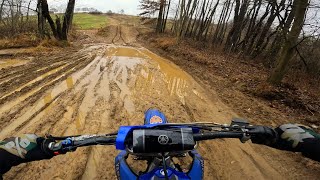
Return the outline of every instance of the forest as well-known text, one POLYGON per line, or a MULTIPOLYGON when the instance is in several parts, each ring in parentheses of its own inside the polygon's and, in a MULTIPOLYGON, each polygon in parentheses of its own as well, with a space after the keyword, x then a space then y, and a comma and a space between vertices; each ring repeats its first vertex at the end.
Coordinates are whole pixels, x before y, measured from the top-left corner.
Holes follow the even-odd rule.
POLYGON ((319 7, 316 1, 304 0, 180 0, 177 2, 170 0, 162 0, 158 1, 142 0, 140 8, 144 11, 140 15, 146 17, 152 17, 157 16, 157 23, 155 28, 158 33, 170 33, 179 39, 178 40, 187 38, 202 42, 204 47, 223 50, 226 53, 231 53, 236 54, 240 57, 245 57, 253 59, 257 58, 263 58, 267 64, 272 64, 274 68, 268 80, 271 84, 279 84, 292 64, 292 60, 300 61, 299 66, 309 73, 318 76, 320 75, 319 47, 319 23, 320 17, 318 13, 319 7))

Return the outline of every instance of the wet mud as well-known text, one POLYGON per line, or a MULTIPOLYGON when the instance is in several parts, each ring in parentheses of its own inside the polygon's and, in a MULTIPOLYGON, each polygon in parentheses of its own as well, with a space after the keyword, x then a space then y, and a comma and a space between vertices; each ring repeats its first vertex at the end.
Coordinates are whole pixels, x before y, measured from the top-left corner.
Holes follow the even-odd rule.
MULTIPOLYGON (((144 112, 150 108, 157 108, 164 112, 170 122, 211 122, 228 123, 232 117, 238 116, 225 106, 215 94, 209 93, 189 75, 171 62, 157 55, 145 48, 122 46, 101 43, 85 45, 83 49, 60 56, 51 58, 51 66, 40 65, 36 67, 25 65, 26 71, 31 73, 23 73, 18 69, 13 72, 8 71, 0 73, 0 83, 2 88, 0 100, 0 139, 23 133, 35 133, 39 135, 50 134, 58 136, 64 135, 87 134, 100 134, 114 132, 122 125, 138 125, 143 123, 144 112)), ((218 140, 199 144, 199 150, 205 160, 205 179, 232 179, 236 178, 245 179, 251 178, 262 179, 280 179, 290 177, 295 178, 295 174, 288 175, 283 173, 291 170, 278 169, 282 163, 270 163, 266 157, 261 155, 251 144, 242 144, 236 140, 218 140)), ((115 179, 114 158, 118 153, 113 146, 95 146, 97 147, 78 148, 75 152, 55 157, 50 160, 24 164, 14 168, 5 175, 5 179, 115 179)), ((142 167, 141 162, 133 162, 133 166, 137 168, 142 167)), ((278 154, 268 149, 263 151, 267 154, 278 154)))

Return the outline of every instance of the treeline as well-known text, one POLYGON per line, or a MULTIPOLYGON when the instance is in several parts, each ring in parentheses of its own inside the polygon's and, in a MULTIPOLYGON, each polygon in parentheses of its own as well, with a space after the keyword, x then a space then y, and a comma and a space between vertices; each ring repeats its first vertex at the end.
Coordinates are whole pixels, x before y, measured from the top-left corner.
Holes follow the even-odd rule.
MULTIPOLYGON (((209 45, 215 47, 220 47, 227 53, 234 53, 252 58, 260 57, 271 58, 277 57, 275 68, 268 81, 276 84, 280 83, 288 69, 289 63, 298 52, 302 56, 297 47, 305 42, 306 38, 300 36, 305 20, 306 15, 309 5, 309 0, 180 0, 176 7, 171 7, 172 19, 170 25, 164 26, 167 22, 167 16, 163 16, 164 12, 168 13, 170 6, 170 0, 161 0, 157 1, 143 0, 144 7, 150 7, 146 5, 153 4, 153 9, 159 12, 157 27, 156 28, 157 32, 164 32, 164 27, 168 27, 167 31, 169 31, 180 40, 184 38, 191 38, 197 41, 203 41, 205 45, 209 45)), ((146 8, 144 12, 148 12, 146 8)))

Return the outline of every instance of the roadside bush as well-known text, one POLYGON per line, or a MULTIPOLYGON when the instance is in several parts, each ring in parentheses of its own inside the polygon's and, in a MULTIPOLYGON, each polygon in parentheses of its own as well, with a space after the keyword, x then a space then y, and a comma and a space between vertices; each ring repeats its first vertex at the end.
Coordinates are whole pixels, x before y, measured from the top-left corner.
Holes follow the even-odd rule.
POLYGON ((0 49, 15 48, 27 47, 36 46, 39 44, 40 40, 35 33, 26 33, 22 34, 19 34, 9 38, 4 38, 0 39, 0 49))
MULTIPOLYGON (((8 38, 17 36, 17 34, 33 34, 37 33, 37 20, 33 19, 29 19, 28 21, 21 21, 19 20, 14 23, 6 23, 6 21, 2 21, 4 22, 0 24, 0 38, 4 38, 6 37, 8 38)), ((11 20, 6 20, 9 21, 11 20)))
POLYGON ((106 14, 110 16, 114 14, 111 10, 108 10, 106 14))
POLYGON ((320 39, 312 39, 310 40, 305 42, 298 47, 300 52, 301 58, 299 55, 298 58, 300 58, 300 62, 302 61, 306 69, 311 73, 315 75, 320 76, 320 58, 319 60, 320 54, 320 39))
POLYGON ((104 14, 100 11, 92 11, 90 12, 89 13, 89 14, 98 15, 104 14))

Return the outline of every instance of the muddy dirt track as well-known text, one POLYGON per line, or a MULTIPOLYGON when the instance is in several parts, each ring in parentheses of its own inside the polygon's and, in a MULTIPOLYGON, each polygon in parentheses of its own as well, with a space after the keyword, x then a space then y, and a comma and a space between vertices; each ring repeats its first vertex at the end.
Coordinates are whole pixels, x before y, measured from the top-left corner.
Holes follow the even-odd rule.
MULTIPOLYGON (((3 66, 0 72, 0 138, 23 133, 34 133, 41 135, 48 133, 58 136, 80 134, 98 134, 114 132, 122 125, 133 125, 142 124, 144 111, 151 107, 155 107, 164 112, 170 122, 192 122, 199 121, 229 123, 231 118, 237 116, 231 109, 222 103, 214 92, 205 89, 189 75, 171 62, 138 45, 135 37, 138 31, 134 26, 122 24, 114 18, 114 23, 108 27, 111 31, 108 37, 96 36, 94 31, 84 32, 89 38, 80 50, 72 50, 50 57, 34 59, 15 66, 3 66), (134 45, 134 47, 123 45, 134 45)), ((302 163, 291 157, 290 153, 248 143, 242 144, 237 140, 217 140, 201 143, 198 149, 205 161, 205 179, 302 179, 319 179, 320 172, 309 166, 302 163)), ((3 177, 7 179, 115 179, 114 159, 118 152, 113 147, 97 146, 99 147, 78 148, 76 152, 56 157, 50 160, 24 164, 14 168, 3 177)), ((137 170, 143 164, 135 162, 134 166, 137 170)))

